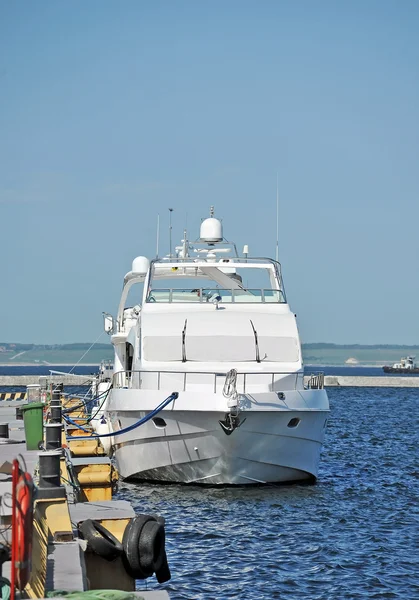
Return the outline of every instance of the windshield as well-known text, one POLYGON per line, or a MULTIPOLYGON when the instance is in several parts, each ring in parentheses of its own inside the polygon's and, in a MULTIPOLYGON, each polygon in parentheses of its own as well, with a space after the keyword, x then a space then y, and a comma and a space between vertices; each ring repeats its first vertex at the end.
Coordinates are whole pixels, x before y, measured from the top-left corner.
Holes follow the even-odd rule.
POLYGON ((146 302, 183 302, 204 303, 208 302, 237 303, 252 303, 256 302, 275 303, 285 303, 286 301, 281 282, 272 264, 260 266, 229 264, 228 259, 216 263, 179 265, 156 263, 152 269, 146 297, 146 302))

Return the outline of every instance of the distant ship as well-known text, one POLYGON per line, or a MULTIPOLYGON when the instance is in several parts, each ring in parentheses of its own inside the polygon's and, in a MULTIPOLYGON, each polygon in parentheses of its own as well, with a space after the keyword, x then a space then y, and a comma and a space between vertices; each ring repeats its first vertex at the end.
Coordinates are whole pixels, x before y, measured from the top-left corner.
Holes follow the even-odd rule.
POLYGON ((386 373, 399 373, 404 374, 419 373, 419 368, 414 361, 415 356, 409 356, 401 359, 399 363, 394 363, 393 366, 384 366, 382 370, 386 373))

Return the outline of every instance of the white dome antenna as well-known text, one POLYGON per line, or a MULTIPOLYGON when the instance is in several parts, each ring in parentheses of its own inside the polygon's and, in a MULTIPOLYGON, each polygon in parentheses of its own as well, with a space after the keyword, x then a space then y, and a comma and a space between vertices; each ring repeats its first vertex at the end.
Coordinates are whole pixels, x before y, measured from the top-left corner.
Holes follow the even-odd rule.
POLYGON ((200 232, 200 241, 210 243, 219 242, 223 241, 223 234, 222 225, 221 221, 214 217, 214 206, 210 206, 210 217, 206 219, 201 223, 200 232))
POLYGON ((136 275, 145 276, 147 273, 149 269, 150 265, 150 263, 147 257, 143 256, 138 256, 133 260, 132 267, 132 272, 136 275))

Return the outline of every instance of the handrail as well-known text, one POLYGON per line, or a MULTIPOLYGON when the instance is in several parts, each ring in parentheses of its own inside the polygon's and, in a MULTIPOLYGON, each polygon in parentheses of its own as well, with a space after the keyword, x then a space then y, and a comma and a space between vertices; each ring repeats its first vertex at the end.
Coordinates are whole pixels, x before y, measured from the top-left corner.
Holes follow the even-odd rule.
POLYGON ((244 257, 234 256, 228 257, 228 265, 217 261, 209 261, 203 256, 193 255, 195 256, 181 257, 176 256, 153 259, 150 264, 165 265, 170 265, 178 263, 185 264, 191 264, 196 265, 200 263, 210 264, 216 266, 227 266, 234 265, 234 263, 239 263, 242 265, 248 263, 253 264, 251 263, 268 264, 272 264, 281 267, 281 263, 269 257, 244 257))
MULTIPOLYGON (((192 371, 156 370, 122 370, 113 374, 113 389, 128 388, 132 388, 134 376, 138 374, 138 385, 141 389, 142 380, 141 376, 148 375, 156 375, 156 389, 160 391, 162 382, 162 374, 173 375, 177 375, 183 380, 181 384, 184 387, 182 391, 186 391, 188 381, 187 380, 188 376, 201 375, 212 376, 214 385, 213 392, 217 394, 217 385, 224 385, 225 378, 229 370, 224 372, 192 371)), ((248 371, 237 371, 237 377, 243 376, 242 381, 237 384, 242 388, 241 393, 247 393, 250 387, 254 385, 265 385, 269 377, 269 384, 273 390, 275 386, 275 376, 295 376, 295 385, 297 385, 298 377, 303 377, 303 373, 299 372, 290 372, 272 371, 268 372, 248 371), (248 379, 252 376, 266 376, 267 378, 262 384, 254 383, 249 383, 248 379)), ((199 385, 199 383, 194 382, 190 382, 191 385, 199 385)))
MULTIPOLYGON (((144 369, 122 370, 115 372, 113 376, 123 373, 157 373, 180 374, 203 374, 220 376, 224 376, 231 370, 226 368, 225 372, 219 372, 215 373, 212 371, 192 371, 188 370, 184 371, 177 370, 161 369, 144 369)), ((302 371, 241 371, 237 370, 237 375, 243 375, 247 374, 252 375, 277 375, 289 375, 302 374, 302 371)))
POLYGON ((308 389, 324 389, 324 372, 317 372, 319 373, 311 374, 309 381, 308 379, 307 388, 308 389))

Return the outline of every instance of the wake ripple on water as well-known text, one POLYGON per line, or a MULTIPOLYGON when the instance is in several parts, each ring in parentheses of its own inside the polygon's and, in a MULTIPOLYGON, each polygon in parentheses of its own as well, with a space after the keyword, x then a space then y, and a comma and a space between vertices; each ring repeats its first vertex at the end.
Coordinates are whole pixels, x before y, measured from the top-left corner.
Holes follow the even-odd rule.
MULTIPOLYGON (((207 489, 195 487, 121 484, 118 498, 130 500, 138 512, 156 512, 166 517, 167 545, 173 580, 159 587, 154 579, 147 583, 149 589, 164 587, 173 599, 280 599, 285 600, 400 598, 407 600, 419 598, 418 530, 419 520, 418 495, 419 389, 381 389, 331 388, 329 392, 331 412, 318 482, 314 486, 300 485, 243 488, 207 489)), ((140 589, 146 586, 139 582, 140 589)))

